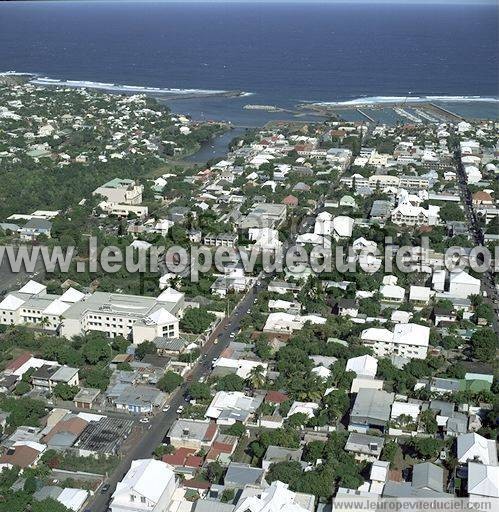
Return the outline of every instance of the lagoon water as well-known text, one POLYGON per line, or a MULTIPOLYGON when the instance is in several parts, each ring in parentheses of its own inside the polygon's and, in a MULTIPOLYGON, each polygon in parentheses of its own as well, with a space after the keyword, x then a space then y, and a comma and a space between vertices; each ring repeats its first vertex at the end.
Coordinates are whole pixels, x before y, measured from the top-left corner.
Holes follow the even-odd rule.
POLYGON ((161 88, 174 88, 177 99, 169 102, 174 110, 191 113, 196 118, 226 119, 242 126, 253 126, 270 119, 283 118, 282 114, 243 110, 242 106, 248 103, 277 105, 288 109, 306 101, 348 101, 364 97, 402 96, 434 96, 453 97, 452 107, 471 115, 497 116, 497 103, 472 101, 463 97, 498 98, 497 5, 392 5, 258 4, 208 4, 149 2, 0 2, 0 71, 32 72, 52 79, 99 82, 161 88), (182 99, 182 89, 247 91, 253 95, 234 99, 216 97, 182 99))

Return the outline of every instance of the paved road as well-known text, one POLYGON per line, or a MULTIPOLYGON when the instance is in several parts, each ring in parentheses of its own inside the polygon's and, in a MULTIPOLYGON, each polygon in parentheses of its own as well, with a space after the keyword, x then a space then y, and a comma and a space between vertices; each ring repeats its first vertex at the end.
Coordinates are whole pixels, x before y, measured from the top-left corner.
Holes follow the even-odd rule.
MULTIPOLYGON (((484 235, 477 219, 475 210, 473 206, 471 193, 467 185, 466 175, 461 160, 460 152, 456 152, 459 189, 462 203, 465 209, 465 216, 468 227, 474 241, 478 245, 484 245, 484 235)), ((487 297, 483 299, 494 309, 495 313, 493 324, 494 329, 499 335, 499 325, 498 321, 499 311, 499 295, 496 288, 494 272, 491 269, 479 275, 482 282, 483 289, 487 292, 487 297)))
POLYGON ((44 274, 44 267, 43 260, 40 258, 37 260, 34 273, 28 273, 23 269, 17 273, 12 272, 11 268, 7 260, 7 256, 5 254, 3 258, 0 262, 0 295, 5 294, 13 290, 18 289, 24 285, 29 279, 41 279, 44 274))
POLYGON ((157 446, 161 444, 167 432, 177 418, 176 410, 184 401, 184 396, 190 381, 198 381, 202 377, 206 377, 211 372, 212 358, 217 358, 230 342, 230 334, 239 331, 242 317, 249 311, 258 292, 266 286, 262 283, 260 285, 256 284, 251 288, 220 329, 217 329, 208 342, 203 346, 200 362, 196 365, 188 376, 186 382, 172 396, 169 402, 170 410, 165 413, 160 413, 153 418, 150 424, 144 426, 144 435, 131 451, 126 455, 116 470, 105 483, 111 487, 104 495, 97 492, 89 507, 92 512, 103 512, 107 511, 111 496, 115 489, 117 484, 127 472, 133 460, 150 457, 157 446), (218 337, 219 342, 215 345, 213 341, 218 337))

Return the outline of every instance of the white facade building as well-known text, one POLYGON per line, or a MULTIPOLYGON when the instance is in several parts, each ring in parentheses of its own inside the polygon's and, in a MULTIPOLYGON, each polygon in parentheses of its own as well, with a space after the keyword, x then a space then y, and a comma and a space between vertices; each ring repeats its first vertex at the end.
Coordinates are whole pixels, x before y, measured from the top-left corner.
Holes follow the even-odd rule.
POLYGON ((377 357, 382 357, 396 355, 408 358, 425 359, 428 351, 430 329, 428 327, 412 323, 401 323, 395 325, 393 333, 386 329, 380 328, 369 328, 362 331, 361 338, 363 344, 373 349, 374 353, 377 357))
POLYGON ((130 470, 126 474, 121 482, 118 483, 115 491, 112 496, 109 507, 111 512, 164 512, 168 511, 170 505, 177 485, 173 468, 169 465, 163 462, 152 459, 133 460, 130 470))
POLYGON ((0 325, 31 325, 53 332, 58 332, 63 336, 70 338, 91 331, 103 332, 108 337, 122 336, 132 340, 136 344, 159 337, 179 337, 179 319, 184 309, 184 295, 174 290, 168 289, 162 292, 158 298, 131 295, 97 292, 87 295, 70 288, 61 296, 47 293, 45 286, 31 280, 18 291, 10 293, 0 304, 0 325))

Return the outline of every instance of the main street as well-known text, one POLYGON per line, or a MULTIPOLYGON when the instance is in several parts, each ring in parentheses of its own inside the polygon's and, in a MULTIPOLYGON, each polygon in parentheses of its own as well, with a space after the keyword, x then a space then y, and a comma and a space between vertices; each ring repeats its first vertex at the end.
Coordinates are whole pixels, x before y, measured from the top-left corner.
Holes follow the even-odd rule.
MULTIPOLYGON (((473 206, 472 197, 471 193, 467 185, 467 178, 461 160, 461 155, 459 151, 456 154, 458 181, 461 199, 464 209, 465 217, 468 228, 474 242, 478 246, 484 246, 484 235, 477 219, 475 210, 473 206)), ((487 271, 480 274, 483 288, 487 295, 484 299, 493 309, 495 313, 493 320, 493 327, 495 332, 499 334, 499 325, 498 321, 499 311, 498 296, 493 269, 488 269, 487 271)))
POLYGON ((188 376, 186 381, 171 397, 169 401, 170 409, 166 412, 158 413, 145 428, 144 434, 138 443, 124 457, 115 471, 105 482, 110 488, 102 495, 98 490, 87 510, 94 512, 107 512, 111 496, 115 489, 118 482, 122 479, 129 469, 133 460, 151 457, 154 450, 162 441, 177 417, 176 411, 180 405, 184 403, 184 396, 190 382, 197 382, 203 377, 207 377, 211 370, 213 358, 217 358, 228 345, 231 339, 231 334, 239 331, 242 317, 248 313, 258 293, 264 288, 265 284, 257 282, 247 293, 224 322, 216 330, 202 349, 200 359, 188 376), (218 343, 213 342, 218 338, 218 343))

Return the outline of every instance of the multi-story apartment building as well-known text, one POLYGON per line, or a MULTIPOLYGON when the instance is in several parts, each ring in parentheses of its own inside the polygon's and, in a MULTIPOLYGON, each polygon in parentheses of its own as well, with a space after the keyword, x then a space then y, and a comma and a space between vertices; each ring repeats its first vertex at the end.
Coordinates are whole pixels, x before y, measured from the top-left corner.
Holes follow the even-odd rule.
POLYGON ((107 202, 119 204, 138 205, 142 202, 142 195, 144 187, 141 185, 137 185, 134 180, 116 178, 95 189, 92 195, 100 195, 106 198, 107 202))
POLYGON ((367 346, 372 348, 375 356, 382 357, 396 355, 408 358, 425 359, 428 351, 430 328, 418 324, 408 323, 406 324, 396 324, 393 333, 387 329, 381 328, 369 328, 362 331, 361 336, 362 343, 367 346))
POLYGON ((233 233, 224 233, 216 235, 212 234, 208 234, 204 236, 203 241, 204 246, 224 247, 235 247, 237 243, 237 235, 233 233))
POLYGON ((0 304, 0 325, 16 325, 23 324, 32 325, 53 332, 57 332, 66 337, 71 337, 91 331, 101 332, 110 337, 122 336, 131 340, 136 344, 159 337, 175 338, 179 336, 179 319, 184 309, 184 295, 172 289, 166 289, 157 298, 149 297, 101 292, 86 295, 73 289, 69 289, 61 296, 48 294, 44 285, 31 281, 17 292, 10 293, 0 304))

